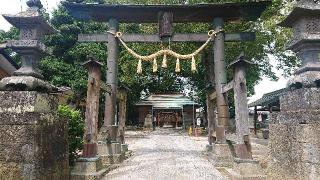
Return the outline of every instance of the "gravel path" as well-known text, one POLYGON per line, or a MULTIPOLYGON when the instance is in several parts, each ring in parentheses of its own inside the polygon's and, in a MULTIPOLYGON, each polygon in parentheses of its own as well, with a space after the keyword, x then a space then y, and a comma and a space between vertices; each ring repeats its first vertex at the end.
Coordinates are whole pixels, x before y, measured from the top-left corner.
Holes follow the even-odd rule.
POLYGON ((217 180, 224 179, 220 172, 207 160, 202 156, 202 152, 205 148, 206 143, 204 143, 203 139, 191 137, 191 139, 187 134, 171 129, 159 129, 148 134, 144 134, 135 132, 127 132, 128 137, 127 142, 129 145, 129 149, 133 151, 135 155, 122 163, 120 167, 110 172, 105 176, 104 180, 185 180, 217 180))

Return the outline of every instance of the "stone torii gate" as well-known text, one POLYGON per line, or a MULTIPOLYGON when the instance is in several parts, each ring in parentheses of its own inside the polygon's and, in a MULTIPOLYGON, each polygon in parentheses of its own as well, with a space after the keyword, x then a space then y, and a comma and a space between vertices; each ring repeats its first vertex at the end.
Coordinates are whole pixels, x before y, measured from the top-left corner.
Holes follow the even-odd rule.
MULTIPOLYGON (((204 42, 208 39, 208 34, 175 34, 173 31, 173 23, 189 23, 191 22, 212 23, 213 29, 217 32, 223 29, 224 22, 244 20, 256 20, 270 3, 270 1, 261 1, 259 2, 237 3, 205 4, 187 5, 118 5, 96 4, 88 4, 64 2, 62 3, 75 19, 86 21, 91 20, 99 22, 108 22, 109 28, 108 33, 102 34, 80 34, 78 38, 79 42, 107 42, 108 53, 107 66, 107 84, 111 86, 112 92, 106 95, 105 117, 102 131, 112 134, 117 130, 115 126, 116 99, 118 83, 118 74, 119 44, 117 38, 113 35, 119 31, 119 23, 159 23, 159 34, 150 35, 136 34, 123 34, 122 39, 126 42, 143 42, 148 43, 168 41, 175 42, 204 42)), ((229 113, 227 98, 221 90, 223 86, 227 84, 226 71, 226 66, 224 58, 224 48, 225 42, 232 42, 251 41, 255 40, 255 33, 218 33, 213 41, 214 49, 214 58, 215 86, 217 103, 218 119, 216 130, 217 141, 216 144, 226 144, 225 129, 228 123, 229 113)), ((209 120, 214 122, 214 119, 209 120)))

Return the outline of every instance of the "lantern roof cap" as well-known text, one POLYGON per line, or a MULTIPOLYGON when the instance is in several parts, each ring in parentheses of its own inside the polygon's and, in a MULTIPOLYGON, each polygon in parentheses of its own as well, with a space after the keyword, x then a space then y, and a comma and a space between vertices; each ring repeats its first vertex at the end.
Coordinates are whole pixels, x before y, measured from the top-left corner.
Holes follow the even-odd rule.
POLYGON ((320 3, 312 0, 300 0, 294 7, 293 11, 280 23, 278 24, 283 27, 287 27, 292 28, 295 22, 302 18, 307 17, 320 17, 320 3))
POLYGON ((228 68, 233 67, 239 66, 243 66, 254 65, 255 63, 246 59, 244 55, 244 52, 240 52, 242 53, 237 57, 237 59, 231 62, 228 66, 228 68))
POLYGON ((41 9, 43 6, 40 0, 28 0, 26 3, 28 7, 37 7, 37 8, 41 9))
POLYGON ((100 62, 94 57, 89 55, 88 57, 87 55, 87 61, 81 64, 83 65, 81 66, 85 66, 87 68, 90 66, 99 66, 99 67, 104 65, 100 62))
POLYGON ((46 35, 53 34, 57 32, 57 30, 51 26, 43 16, 40 10, 42 7, 41 1, 40 3, 39 0, 30 0, 26 2, 29 7, 27 10, 14 15, 4 14, 3 16, 9 23, 18 28, 29 26, 39 25, 41 29, 43 29, 44 34, 46 35))

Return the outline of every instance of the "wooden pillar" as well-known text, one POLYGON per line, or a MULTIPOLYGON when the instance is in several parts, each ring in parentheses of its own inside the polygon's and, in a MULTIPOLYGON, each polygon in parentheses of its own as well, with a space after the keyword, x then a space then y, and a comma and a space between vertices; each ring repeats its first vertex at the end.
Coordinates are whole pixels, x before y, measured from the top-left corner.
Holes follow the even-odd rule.
POLYGON ((192 118, 193 122, 192 120, 193 124, 193 128, 192 126, 193 134, 195 134, 195 129, 196 125, 195 120, 195 110, 194 105, 193 103, 192 112, 192 118))
POLYGON ((257 125, 258 117, 257 110, 257 106, 255 106, 254 109, 254 134, 257 135, 257 125))
POLYGON ((85 123, 84 144, 83 157, 89 158, 91 157, 95 157, 97 153, 97 142, 98 124, 99 104, 100 90, 101 68, 102 64, 92 58, 89 58, 89 60, 83 64, 88 70, 88 74, 87 97, 86 102, 85 123))
POLYGON ((207 91, 206 100, 207 108, 206 113, 207 111, 208 130, 208 141, 209 145, 212 145, 215 141, 215 137, 214 139, 213 135, 215 128, 215 120, 216 122, 215 115, 216 117, 215 110, 215 100, 210 98, 210 93, 211 95, 214 91, 215 82, 214 69, 214 63, 212 60, 213 56, 213 52, 209 52, 208 56, 206 57, 203 56, 203 58, 206 70, 207 91))
POLYGON ((252 159, 251 146, 249 139, 250 130, 249 129, 249 113, 247 101, 247 90, 245 74, 246 74, 245 69, 246 69, 244 64, 240 63, 235 66, 234 79, 234 94, 235 108, 236 130, 236 153, 238 157, 238 158, 245 159, 252 159))
MULTIPOLYGON (((108 42, 107 46, 108 50, 107 65, 106 82, 111 86, 111 93, 106 93, 105 105, 105 109, 104 126, 110 126, 115 125, 116 111, 116 97, 118 85, 118 63, 119 49, 119 45, 117 39, 113 35, 109 35, 108 38, 108 42)), ((109 31, 112 33, 116 33, 119 29, 119 25, 117 20, 112 18, 109 21, 109 31)))
POLYGON ((215 101, 210 99, 208 93, 207 95, 207 99, 206 97, 207 103, 207 112, 208 128, 208 139, 209 145, 212 145, 215 141, 214 137, 213 136, 214 131, 215 127, 215 114, 216 116, 215 111, 215 101))
POLYGON ((119 126, 119 130, 118 134, 119 138, 119 142, 122 144, 126 143, 125 142, 124 136, 125 132, 125 124, 127 117, 127 92, 124 90, 120 90, 119 93, 119 126))
MULTIPOLYGON (((224 58, 225 58, 224 51, 225 47, 224 46, 225 37, 223 32, 219 32, 221 33, 218 33, 214 41, 214 58, 215 80, 215 86, 217 97, 218 122, 218 123, 216 127, 216 137, 218 142, 220 143, 224 143, 226 142, 225 131, 229 118, 229 110, 227 100, 227 96, 221 92, 223 85, 227 84, 226 67, 225 61, 224 58)), ((213 22, 213 24, 215 31, 219 31, 219 30, 223 29, 223 19, 221 18, 215 18, 213 22)))

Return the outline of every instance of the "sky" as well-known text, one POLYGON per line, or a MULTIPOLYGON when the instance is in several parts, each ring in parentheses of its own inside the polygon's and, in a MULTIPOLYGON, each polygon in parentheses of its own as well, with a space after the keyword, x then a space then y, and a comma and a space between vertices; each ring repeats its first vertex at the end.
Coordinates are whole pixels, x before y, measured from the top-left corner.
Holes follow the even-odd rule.
MULTIPOLYGON (((249 97, 249 102, 251 102, 258 99, 262 97, 263 94, 271 92, 285 87, 286 85, 287 79, 280 75, 283 73, 275 68, 273 68, 273 70, 279 78, 279 80, 275 82, 276 81, 272 81, 265 77, 263 77, 262 81, 257 85, 255 87, 255 95, 251 97, 249 97)), ((26 10, 27 6, 26 5, 26 1, 28 0, 0 0, 0 14, 14 14, 18 13, 22 10, 26 10)), ((52 12, 54 8, 56 8, 59 3, 62 0, 41 0, 42 3, 45 9, 46 9, 50 12, 52 12)), ((0 29, 3 30, 7 31, 10 29, 11 25, 1 16, 0 17, 0 29)), ((276 64, 275 60, 274 60, 271 55, 270 58, 271 64, 276 64)))
MULTIPOLYGON (((26 10, 27 7, 26 2, 28 0, 0 0, 0 14, 16 14, 20 12, 22 8, 22 10, 26 10)), ((51 12, 58 5, 61 0, 41 0, 43 7, 51 12)), ((8 31, 10 28, 11 27, 9 23, 1 16, 0 19, 0 29, 3 30, 8 31)))

